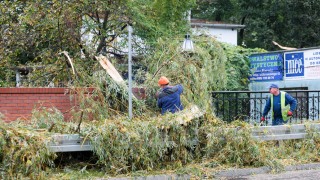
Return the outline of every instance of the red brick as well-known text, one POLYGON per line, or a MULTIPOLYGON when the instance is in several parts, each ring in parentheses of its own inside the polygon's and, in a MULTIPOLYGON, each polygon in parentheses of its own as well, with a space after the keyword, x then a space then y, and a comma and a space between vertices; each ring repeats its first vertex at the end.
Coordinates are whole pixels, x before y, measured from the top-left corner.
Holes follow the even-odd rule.
MULTIPOLYGON (((65 114, 65 120, 68 120, 71 116, 70 111, 76 104, 75 98, 70 98, 70 96, 77 96, 74 94, 76 91, 66 88, 0 88, 0 103, 1 101, 0 111, 5 117, 4 121, 9 122, 15 120, 18 118, 26 119, 30 118, 33 109, 37 107, 55 107, 65 114)), ((87 92, 92 92, 95 88, 89 88, 87 92)))
MULTIPOLYGON (((83 97, 77 97, 77 92, 82 91, 86 93, 85 97, 90 98, 90 97, 94 90, 94 88, 78 88, 74 89, 62 88, 0 88, 0 100, 1 104, 0 108, 0 112, 5 115, 5 121, 8 122, 15 120, 18 118, 26 119, 30 118, 32 110, 35 108, 44 107, 55 107, 61 111, 64 115, 66 121, 69 121, 72 117, 70 113, 72 109, 79 110, 78 104, 83 97)), ((133 93, 140 99, 145 98, 145 92, 143 88, 133 88, 133 93)), ((95 100, 99 100, 98 98, 95 100)))

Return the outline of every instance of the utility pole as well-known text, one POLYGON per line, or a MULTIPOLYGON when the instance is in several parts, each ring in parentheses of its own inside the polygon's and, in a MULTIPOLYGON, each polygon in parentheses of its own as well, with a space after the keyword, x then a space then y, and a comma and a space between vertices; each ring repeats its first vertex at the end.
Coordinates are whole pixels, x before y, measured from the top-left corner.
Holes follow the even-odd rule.
POLYGON ((133 29, 132 28, 129 24, 128 27, 128 81, 129 87, 128 91, 129 95, 129 111, 128 109, 129 116, 130 121, 132 118, 132 41, 131 43, 132 33, 133 29))

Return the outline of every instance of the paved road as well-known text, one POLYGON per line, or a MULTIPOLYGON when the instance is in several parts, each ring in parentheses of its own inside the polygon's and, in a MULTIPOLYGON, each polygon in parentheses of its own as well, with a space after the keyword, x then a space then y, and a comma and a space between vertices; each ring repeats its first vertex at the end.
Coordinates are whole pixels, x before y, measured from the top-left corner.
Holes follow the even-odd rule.
MULTIPOLYGON (((213 172, 213 179, 222 180, 316 180, 320 179, 320 163, 309 163, 311 164, 306 164, 287 166, 285 167, 283 172, 275 174, 270 173, 272 168, 266 167, 252 168, 236 169, 232 169, 224 170, 217 172, 213 172)), ((135 177, 113 178, 108 178, 108 180, 193 180, 189 175, 163 175, 153 175, 141 177, 135 177)), ((209 178, 202 178, 205 179, 211 179, 209 178)), ((104 179, 98 179, 101 180, 106 180, 104 179)))
POLYGON ((317 170, 306 170, 290 171, 284 172, 277 174, 261 174, 245 176, 235 177, 224 178, 222 177, 218 179, 224 180, 222 179, 229 180, 280 180, 319 180, 320 178, 320 169, 315 169, 317 170))

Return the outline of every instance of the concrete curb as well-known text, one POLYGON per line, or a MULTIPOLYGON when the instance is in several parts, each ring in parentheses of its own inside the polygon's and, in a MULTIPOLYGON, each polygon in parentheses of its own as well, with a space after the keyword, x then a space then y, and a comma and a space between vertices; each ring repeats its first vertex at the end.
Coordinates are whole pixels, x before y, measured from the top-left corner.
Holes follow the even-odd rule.
POLYGON ((190 180, 190 175, 178 175, 172 174, 174 175, 156 175, 141 177, 137 177, 121 178, 108 178, 108 180, 190 180))
MULTIPOLYGON (((256 174, 266 174, 271 173, 272 169, 269 167, 263 166, 265 167, 255 168, 234 169, 232 169, 224 170, 216 172, 211 175, 216 178, 235 178, 243 176, 248 176, 256 174)), ((188 175, 179 175, 174 174, 170 175, 154 175, 137 177, 133 177, 113 178, 108 178, 98 179, 101 180, 190 180, 192 176, 188 175)), ((313 169, 320 169, 320 163, 309 163, 311 164, 293 165, 284 167, 284 171, 308 170, 313 169)))
MULTIPOLYGON (((255 174, 264 174, 271 173, 272 169, 269 167, 267 167, 263 166, 265 167, 255 168, 236 169, 223 170, 213 174, 214 176, 215 177, 220 178, 225 177, 232 178, 244 176, 247 176, 255 174)), ((288 171, 305 170, 316 169, 320 169, 320 163, 312 163, 308 164, 296 165, 286 166, 284 169, 284 171, 288 171)))

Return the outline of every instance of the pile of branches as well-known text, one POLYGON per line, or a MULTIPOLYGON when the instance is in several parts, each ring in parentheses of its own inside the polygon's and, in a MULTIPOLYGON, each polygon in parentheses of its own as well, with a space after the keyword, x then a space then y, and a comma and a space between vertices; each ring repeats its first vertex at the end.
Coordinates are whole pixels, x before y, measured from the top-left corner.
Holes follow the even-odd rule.
POLYGON ((33 129, 29 129, 25 127, 17 125, 19 123, 9 124, 0 122, 0 175, 1 179, 22 179, 23 177, 42 178, 46 177, 46 169, 49 168, 54 167, 54 161, 53 161, 56 157, 55 153, 49 151, 46 145, 49 140, 49 135, 45 132, 38 132, 33 129))
MULTIPOLYGON (((117 175, 141 171, 168 170, 178 170, 192 163, 199 163, 203 165, 203 172, 206 168, 229 167, 253 167, 268 166, 277 171, 282 171, 285 165, 297 163, 316 162, 320 160, 317 150, 320 146, 320 135, 309 127, 307 138, 300 140, 290 140, 282 142, 280 146, 276 146, 276 142, 261 142, 251 138, 251 125, 237 121, 232 124, 225 124, 217 119, 208 115, 183 123, 177 120, 177 114, 169 114, 164 116, 147 119, 143 115, 130 120, 123 118, 107 119, 99 121, 83 122, 80 129, 80 134, 92 143, 95 162, 79 163, 77 169, 90 168, 97 171, 102 169, 107 175, 117 175)), ((55 161, 57 154, 49 151, 47 145, 53 133, 72 133, 77 127, 77 123, 56 123, 56 127, 51 132, 35 129, 36 125, 32 123, 27 124, 15 122, 11 124, 0 123, 0 172, 2 178, 7 177, 17 178, 28 177, 34 178, 39 177, 45 178, 53 169, 57 168, 55 161)))

